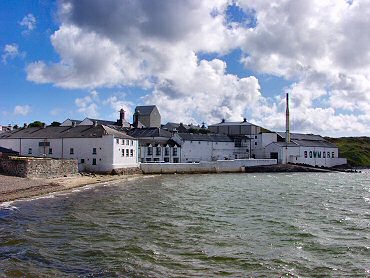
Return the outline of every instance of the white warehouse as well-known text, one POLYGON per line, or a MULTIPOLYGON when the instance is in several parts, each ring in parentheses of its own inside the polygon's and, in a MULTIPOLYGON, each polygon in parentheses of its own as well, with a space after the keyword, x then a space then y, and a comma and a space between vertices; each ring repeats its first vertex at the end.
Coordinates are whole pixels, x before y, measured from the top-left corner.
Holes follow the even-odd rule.
POLYGON ((138 167, 137 151, 138 151, 138 144, 137 140, 122 132, 116 130, 104 125, 95 125, 86 126, 61 126, 33 127, 17 129, 10 132, 0 134, 0 146, 17 151, 22 156, 29 156, 59 158, 77 159, 79 171, 98 172, 109 172, 115 169, 130 168, 134 168, 138 167))

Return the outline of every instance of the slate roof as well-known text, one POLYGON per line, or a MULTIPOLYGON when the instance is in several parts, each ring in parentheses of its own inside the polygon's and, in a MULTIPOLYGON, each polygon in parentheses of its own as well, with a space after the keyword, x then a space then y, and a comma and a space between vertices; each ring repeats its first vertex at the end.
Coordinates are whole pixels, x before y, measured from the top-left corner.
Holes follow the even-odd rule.
MULTIPOLYGON (((322 147, 331 148, 335 148, 337 147, 333 144, 327 141, 321 136, 320 135, 308 134, 292 133, 290 134, 291 142, 293 142, 297 145, 307 147, 322 147)), ((277 132, 278 136, 279 136, 285 140, 286 134, 287 133, 283 132, 277 132)), ((285 144, 285 142, 277 142, 280 143, 285 144)))
POLYGON ((48 126, 44 128, 40 127, 35 127, 23 128, 0 134, 0 139, 35 139, 39 138, 44 139, 72 138, 100 138, 104 135, 112 135, 116 138, 133 139, 133 138, 122 132, 113 129, 107 126, 101 125, 95 126, 77 126, 73 127, 69 126, 59 126, 55 127, 51 126, 48 126))
POLYGON ((142 115, 150 115, 151 113, 156 107, 155 105, 150 105, 148 106, 138 106, 135 108, 135 112, 139 112, 141 116, 142 115))
POLYGON ((137 128, 129 130, 128 133, 131 136, 135 138, 155 137, 163 137, 170 138, 172 137, 172 133, 168 131, 164 130, 160 128, 153 127, 151 128, 137 128))
MULTIPOLYGON (((169 122, 165 124, 162 128, 167 129, 172 131, 173 130, 176 128, 177 129, 179 129, 180 125, 180 123, 177 123, 169 122)), ((189 124, 191 125, 183 124, 182 125, 186 130, 191 129, 197 129, 197 130, 201 129, 201 127, 197 125, 189 124)))
POLYGON ((95 122, 96 120, 97 124, 104 125, 117 125, 117 122, 115 121, 102 120, 98 119, 86 118, 92 121, 93 122, 95 122))
POLYGON ((19 152, 6 148, 2 147, 0 147, 0 153, 15 154, 19 154, 19 152))
MULTIPOLYGON (((303 140, 320 141, 325 141, 325 139, 319 135, 309 134, 294 133, 290 133, 290 137, 292 141, 292 139, 299 140, 303 140)), ((284 132, 276 132, 281 138, 285 139, 286 135, 286 133, 284 132)))
POLYGON ((232 126, 249 125, 255 125, 251 123, 246 121, 241 121, 243 122, 222 122, 215 124, 210 125, 207 127, 227 126, 232 126))
POLYGON ((221 142, 233 142, 233 141, 229 136, 222 134, 202 134, 184 133, 178 133, 178 136, 184 141, 202 141, 221 142))

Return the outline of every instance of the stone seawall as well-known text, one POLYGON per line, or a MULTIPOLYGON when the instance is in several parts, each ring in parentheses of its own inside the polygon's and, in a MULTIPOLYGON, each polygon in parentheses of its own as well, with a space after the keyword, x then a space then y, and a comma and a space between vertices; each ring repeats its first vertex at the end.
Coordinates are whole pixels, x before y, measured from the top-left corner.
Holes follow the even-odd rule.
POLYGON ((236 160, 220 160, 211 162, 189 163, 141 163, 140 167, 144 174, 162 174, 185 173, 210 173, 245 172, 246 167, 258 166, 267 165, 273 165, 277 164, 277 159, 238 159, 236 160))
POLYGON ((78 173, 78 164, 77 160, 71 159, 60 159, 40 158, 18 157, 10 157, 6 159, 0 159, 0 172, 9 175, 28 178, 51 178, 67 176, 74 175, 78 173))

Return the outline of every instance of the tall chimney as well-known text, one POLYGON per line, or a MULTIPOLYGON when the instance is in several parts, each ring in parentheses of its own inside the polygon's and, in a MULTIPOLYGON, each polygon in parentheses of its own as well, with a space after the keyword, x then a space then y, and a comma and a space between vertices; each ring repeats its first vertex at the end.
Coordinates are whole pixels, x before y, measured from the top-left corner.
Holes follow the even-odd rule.
POLYGON ((285 139, 286 143, 290 143, 290 128, 289 111, 289 95, 290 94, 286 93, 286 137, 285 139))
POLYGON ((120 119, 122 123, 125 118, 125 111, 122 107, 119 112, 120 112, 120 119))

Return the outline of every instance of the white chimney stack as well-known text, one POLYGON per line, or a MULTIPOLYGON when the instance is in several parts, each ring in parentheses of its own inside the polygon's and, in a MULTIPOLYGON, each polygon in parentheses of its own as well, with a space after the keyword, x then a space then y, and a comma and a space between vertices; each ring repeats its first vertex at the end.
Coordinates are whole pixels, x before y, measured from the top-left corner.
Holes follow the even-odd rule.
POLYGON ((286 137, 285 139, 286 143, 290 143, 290 127, 289 110, 289 95, 290 94, 286 93, 286 137))

